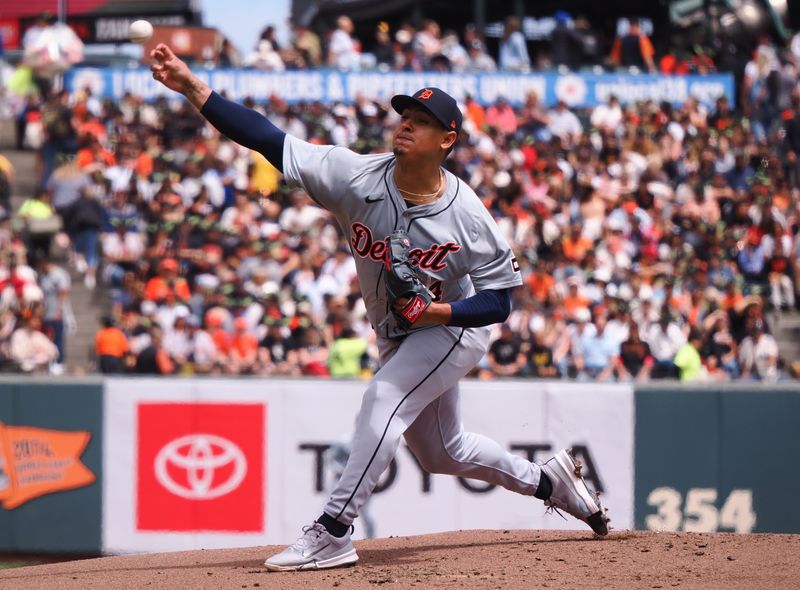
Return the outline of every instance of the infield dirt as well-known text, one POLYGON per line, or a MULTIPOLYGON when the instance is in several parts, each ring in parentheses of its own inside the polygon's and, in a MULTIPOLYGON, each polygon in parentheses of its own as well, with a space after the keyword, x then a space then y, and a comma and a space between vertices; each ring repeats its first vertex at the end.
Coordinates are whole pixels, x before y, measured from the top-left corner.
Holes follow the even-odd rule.
POLYGON ((755 589, 764 590, 796 588, 800 585, 800 535, 659 533, 619 531, 600 540, 589 533, 517 530, 509 531, 463 531, 422 536, 390 538, 355 542, 361 560, 354 568, 288 573, 268 573, 262 566, 263 559, 282 547, 266 547, 118 556, 43 565, 0 571, 0 589, 109 590, 119 588, 176 589, 298 589, 335 588, 339 590, 430 588, 510 589, 517 588, 638 588, 755 589))

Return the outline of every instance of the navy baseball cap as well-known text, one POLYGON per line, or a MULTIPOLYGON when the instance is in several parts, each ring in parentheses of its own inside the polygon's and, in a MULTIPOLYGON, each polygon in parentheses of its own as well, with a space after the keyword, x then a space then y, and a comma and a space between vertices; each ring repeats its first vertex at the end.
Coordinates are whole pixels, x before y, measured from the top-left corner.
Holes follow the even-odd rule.
POLYGON ((405 109, 411 106, 420 106, 429 112, 448 130, 460 133, 463 117, 455 99, 437 87, 427 87, 416 92, 413 96, 403 95, 395 95, 391 100, 391 104, 395 111, 402 114, 405 109))

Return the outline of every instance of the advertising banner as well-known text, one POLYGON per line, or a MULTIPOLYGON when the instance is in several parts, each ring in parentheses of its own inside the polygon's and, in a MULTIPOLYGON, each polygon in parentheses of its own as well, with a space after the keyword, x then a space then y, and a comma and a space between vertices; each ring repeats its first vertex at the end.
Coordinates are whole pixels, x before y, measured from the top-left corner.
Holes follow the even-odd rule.
MULTIPOLYGON (((218 92, 225 92, 229 98, 239 101, 247 97, 263 100, 274 95, 290 103, 321 101, 327 103, 353 103, 358 96, 386 100, 397 93, 410 94, 425 86, 439 87, 461 101, 469 94, 482 104, 494 103, 501 96, 515 106, 522 105, 530 91, 536 92, 544 104, 551 106, 561 99, 572 107, 591 107, 607 101, 613 93, 624 103, 652 100, 656 103, 666 101, 679 106, 691 96, 710 107, 719 96, 726 96, 732 105, 735 101, 733 76, 728 74, 670 76, 651 74, 636 75, 611 73, 600 74, 547 72, 526 74, 505 73, 487 74, 470 73, 402 72, 341 72, 333 70, 307 70, 278 72, 219 68, 211 70, 197 69, 196 74, 218 92)), ((96 96, 118 99, 128 92, 150 100, 162 96, 178 96, 153 79, 149 69, 99 68, 77 67, 65 73, 65 87, 72 91, 89 87, 96 96)))
POLYGON ((95 475, 81 463, 80 458, 92 435, 88 432, 70 432, 21 426, 6 426, 0 421, 0 501, 5 509, 14 509, 38 496, 83 487, 95 481, 95 475))
POLYGON ((30 378, 27 382, 15 381, 0 382, 0 551, 19 552, 95 553, 100 551, 101 542, 102 422, 102 387, 98 381, 83 383, 38 383, 30 378))
MULTIPOLYGON (((153 551, 276 544, 294 541, 303 526, 318 517, 349 453, 349 439, 366 383, 349 381, 283 380, 136 380, 114 379, 107 381, 105 412, 106 444, 104 502, 104 549, 110 552, 153 551)), ((633 392, 630 386, 509 381, 486 383, 469 381, 462 384, 462 413, 465 427, 494 439, 502 446, 531 460, 544 461, 562 447, 572 446, 584 465, 584 474, 591 487, 599 489, 618 529, 633 526, 633 392)), ((472 528, 587 528, 579 523, 549 514, 541 502, 475 481, 425 473, 403 444, 381 479, 371 500, 356 522, 356 537, 418 534, 472 528)))
POLYGON ((138 406, 137 423, 138 448, 136 470, 137 530, 264 532, 263 450, 264 444, 264 404, 166 403, 143 403, 138 406))

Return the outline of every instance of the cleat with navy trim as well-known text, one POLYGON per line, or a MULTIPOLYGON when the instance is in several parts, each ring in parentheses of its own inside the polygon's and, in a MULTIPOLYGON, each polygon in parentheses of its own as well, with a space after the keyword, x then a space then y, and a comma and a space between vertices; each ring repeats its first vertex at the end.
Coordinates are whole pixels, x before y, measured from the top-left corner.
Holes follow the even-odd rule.
POLYGON ((291 545, 281 552, 268 558, 264 564, 269 571, 287 571, 325 569, 353 565, 359 560, 351 540, 352 527, 343 537, 335 537, 328 532, 323 525, 315 521, 312 525, 303 527, 303 534, 291 545))
POLYGON ((608 534, 608 519, 605 511, 600 502, 599 495, 591 493, 581 474, 581 463, 572 454, 571 449, 565 449, 560 451, 552 458, 540 466, 551 480, 553 488, 550 497, 545 501, 545 505, 556 510, 562 510, 589 525, 596 534, 603 536, 608 534))

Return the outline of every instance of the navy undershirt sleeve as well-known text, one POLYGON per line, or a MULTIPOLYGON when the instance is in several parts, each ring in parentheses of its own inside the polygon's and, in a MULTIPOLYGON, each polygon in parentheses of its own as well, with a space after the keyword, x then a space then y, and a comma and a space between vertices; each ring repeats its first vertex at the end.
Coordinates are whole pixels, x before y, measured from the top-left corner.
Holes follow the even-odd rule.
POLYGON ((275 167, 283 173, 283 155, 284 141, 286 134, 258 112, 226 99, 213 91, 203 106, 200 112, 219 132, 239 144, 261 153, 275 167))
POLYGON ((462 327, 480 327, 504 321, 509 315, 511 306, 509 288, 500 290, 485 290, 465 299, 451 303, 451 318, 448 325, 462 327))

